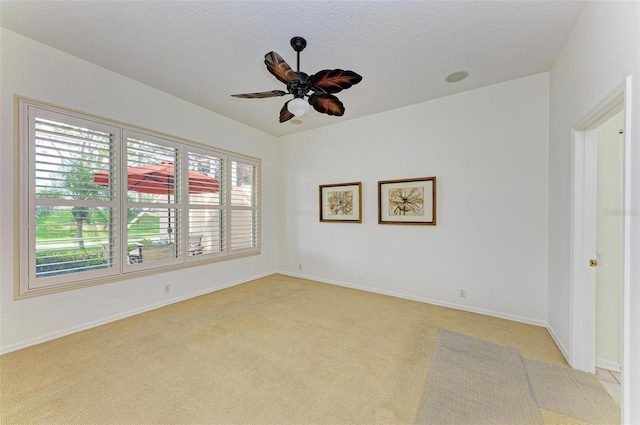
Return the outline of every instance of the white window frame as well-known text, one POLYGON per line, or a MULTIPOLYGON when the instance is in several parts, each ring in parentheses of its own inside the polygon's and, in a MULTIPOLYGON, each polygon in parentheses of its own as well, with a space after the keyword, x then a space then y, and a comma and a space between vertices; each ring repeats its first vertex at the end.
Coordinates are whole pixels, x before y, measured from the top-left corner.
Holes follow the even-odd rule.
MULTIPOLYGON (((17 273, 15 298, 19 299, 88 286, 130 279, 139 276, 164 272, 252 255, 258 255, 261 251, 261 160, 180 138, 151 131, 77 111, 24 98, 17 97, 18 112, 18 148, 20 155, 18 167, 18 205, 16 222, 19 227, 19 265, 17 273), (33 113, 43 117, 55 117, 58 121, 106 131, 113 134, 116 179, 113 200, 105 203, 114 209, 116 228, 110 238, 114 244, 113 264, 106 268, 87 272, 76 272, 43 278, 35 278, 36 264, 35 207, 39 204, 59 205, 69 203, 58 199, 36 201, 34 169, 35 151, 33 113), (128 134, 139 135, 178 149, 181 175, 181 190, 186 196, 181 195, 175 209, 181 211, 180 219, 175 221, 176 229, 188 236, 181 236, 177 258, 166 261, 143 264, 127 264, 127 208, 132 205, 127 199, 126 184, 121 183, 127 181, 127 138, 128 134), (224 230, 226 239, 222 250, 204 255, 189 255, 189 235, 188 152, 196 152, 221 158, 224 175, 220 180, 221 205, 212 207, 220 210, 225 216, 224 230), (252 186, 253 205, 241 207, 231 205, 231 161, 237 161, 254 167, 252 186), (255 211, 255 222, 252 228, 255 246, 232 250, 230 237, 232 225, 232 210, 247 209, 255 211)), ((155 208, 166 207, 169 204, 154 204, 155 208)), ((90 207, 97 201, 83 201, 90 207)))

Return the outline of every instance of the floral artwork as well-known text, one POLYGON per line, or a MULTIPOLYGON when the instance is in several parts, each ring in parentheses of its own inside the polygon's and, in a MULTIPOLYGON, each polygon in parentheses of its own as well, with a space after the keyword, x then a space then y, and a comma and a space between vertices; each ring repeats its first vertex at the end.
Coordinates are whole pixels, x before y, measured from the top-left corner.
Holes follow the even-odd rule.
POLYGON ((389 215, 424 215, 424 187, 415 187, 413 188, 403 188, 393 189, 389 191, 389 215))
POLYGON ((409 179, 378 181, 378 224, 436 225, 436 177, 422 177, 409 179))
POLYGON ((352 214, 354 205, 353 204, 353 191, 338 191, 329 193, 327 197, 328 207, 329 213, 332 215, 348 215, 352 214))
POLYGON ((362 182, 354 182, 352 183, 346 183, 323 185, 319 185, 320 205, 320 222, 351 222, 362 223, 362 217, 361 205, 362 197, 362 182))

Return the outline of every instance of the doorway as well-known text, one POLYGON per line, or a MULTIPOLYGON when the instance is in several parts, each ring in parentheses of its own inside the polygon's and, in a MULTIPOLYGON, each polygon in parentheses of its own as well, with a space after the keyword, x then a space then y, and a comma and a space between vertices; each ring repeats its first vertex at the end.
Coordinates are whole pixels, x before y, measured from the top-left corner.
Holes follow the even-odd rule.
POLYGON ((597 137, 596 253, 596 367, 618 372, 621 370, 622 358, 621 341, 622 335, 621 328, 621 306, 623 265, 622 261, 623 247, 623 161, 624 157, 623 142, 623 116, 621 110, 596 129, 597 137))
MULTIPOLYGON (((573 146, 572 206, 571 227, 570 323, 570 356, 569 361, 572 367, 595 374, 597 360, 598 320, 598 270, 607 269, 609 254, 601 252, 601 267, 597 266, 598 216, 598 201, 597 197, 598 175, 598 129, 617 115, 621 116, 623 124, 618 130, 631 126, 630 99, 631 76, 628 78, 577 125, 572 132, 573 146)), ((619 312, 609 314, 618 317, 617 326, 622 331, 613 331, 618 337, 616 356, 621 364, 622 395, 621 399, 623 417, 627 416, 629 404, 626 399, 629 367, 628 345, 624 343, 629 340, 629 315, 625 295, 629 290, 629 250, 630 232, 623 230, 628 228, 628 215, 623 214, 630 199, 628 191, 630 186, 629 153, 631 142, 628 133, 622 133, 621 138, 623 178, 618 182, 615 190, 621 193, 621 208, 605 208, 611 211, 601 211, 602 215, 608 213, 610 217, 621 216, 621 242, 615 242, 620 252, 621 279, 618 279, 619 293, 617 304, 620 308, 619 312)), ((608 366, 615 367, 615 363, 608 366)))
POLYGON ((619 381, 622 361, 622 316, 621 312, 623 271, 623 196, 624 160, 623 115, 621 110, 597 128, 596 193, 596 313, 595 317, 596 339, 596 371, 606 389, 611 393, 612 397, 620 403, 621 390, 619 381))

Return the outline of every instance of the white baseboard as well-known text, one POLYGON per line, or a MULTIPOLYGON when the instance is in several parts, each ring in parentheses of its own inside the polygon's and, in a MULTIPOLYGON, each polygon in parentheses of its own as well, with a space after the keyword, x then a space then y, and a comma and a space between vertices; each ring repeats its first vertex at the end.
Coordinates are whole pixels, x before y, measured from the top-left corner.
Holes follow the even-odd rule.
POLYGON ((8 353, 49 341, 82 331, 93 328, 132 316, 169 305, 186 300, 234 286, 253 280, 272 275, 277 272, 269 272, 253 276, 196 292, 151 305, 121 313, 105 318, 68 328, 41 336, 25 340, 18 343, 8 345, 0 348, 0 355, 8 353))
POLYGON ((451 308, 537 326, 545 327, 564 356, 568 358, 567 352, 553 330, 543 321, 486 309, 478 308, 432 299, 414 296, 406 294, 363 286, 285 271, 275 271, 257 275, 179 297, 151 305, 132 310, 102 319, 75 326, 34 338, 26 340, 0 348, 0 355, 15 351, 89 329, 172 304, 234 286, 277 273, 285 275, 369 292, 435 305, 451 308))
POLYGON ((596 358, 596 367, 599 368, 609 370, 615 372, 621 372, 621 365, 618 363, 613 361, 605 360, 600 358, 596 358))
POLYGON ((571 364, 569 360, 569 355, 568 351, 554 330, 550 325, 547 325, 546 327, 549 333, 562 354, 569 365, 571 364))
POLYGON ((547 328, 547 323, 544 321, 491 310, 479 308, 438 300, 414 296, 397 292, 384 290, 337 281, 285 271, 279 271, 279 274, 291 276, 344 287, 396 297, 450 308, 470 312, 504 319, 513 321, 547 328))

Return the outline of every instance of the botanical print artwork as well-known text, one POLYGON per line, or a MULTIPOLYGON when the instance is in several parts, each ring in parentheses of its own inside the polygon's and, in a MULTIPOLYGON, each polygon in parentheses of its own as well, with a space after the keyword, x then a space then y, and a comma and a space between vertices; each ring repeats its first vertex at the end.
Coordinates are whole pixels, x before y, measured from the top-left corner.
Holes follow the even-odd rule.
POLYGON ((378 181, 378 224, 407 224, 436 225, 436 177, 410 178, 412 179, 378 181))
POLYGON ((405 188, 389 189, 389 215, 392 216, 406 215, 411 216, 420 216, 424 215, 424 187, 415 187, 411 188, 405 188))
POLYGON ((337 191, 328 193, 327 197, 327 201, 328 213, 331 215, 349 215, 353 213, 353 191, 337 191))
POLYGON ((362 196, 362 182, 353 182, 351 183, 346 183, 319 185, 319 210, 320 216, 319 218, 321 222, 341 222, 362 223, 362 212, 361 208, 362 196))

